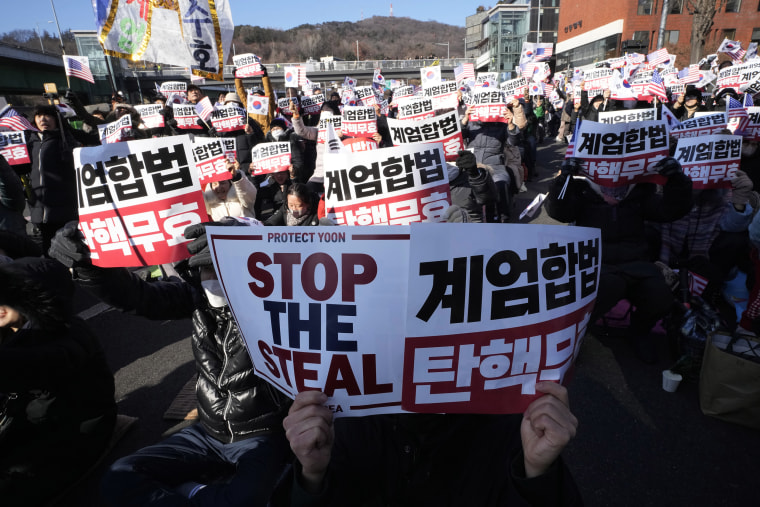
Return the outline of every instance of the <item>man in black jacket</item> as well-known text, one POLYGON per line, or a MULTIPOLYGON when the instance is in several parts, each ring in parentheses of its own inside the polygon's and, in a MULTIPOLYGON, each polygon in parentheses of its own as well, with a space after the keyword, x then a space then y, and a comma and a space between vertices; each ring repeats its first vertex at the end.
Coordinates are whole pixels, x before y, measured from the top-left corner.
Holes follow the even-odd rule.
POLYGON ((185 231, 185 238, 196 240, 187 247, 194 255, 190 260, 187 281, 174 278, 163 281, 146 282, 125 269, 104 269, 91 266, 88 251, 73 223, 68 225, 56 236, 50 254, 67 266, 74 268, 83 286, 109 304, 127 312, 158 320, 192 318, 193 327, 192 342, 198 375, 196 390, 200 422, 178 432, 158 444, 144 448, 115 462, 103 478, 103 491, 112 506, 155 505, 264 506, 289 456, 281 424, 290 401, 256 375, 240 331, 232 316, 214 272, 205 236, 205 224, 190 226, 185 231))

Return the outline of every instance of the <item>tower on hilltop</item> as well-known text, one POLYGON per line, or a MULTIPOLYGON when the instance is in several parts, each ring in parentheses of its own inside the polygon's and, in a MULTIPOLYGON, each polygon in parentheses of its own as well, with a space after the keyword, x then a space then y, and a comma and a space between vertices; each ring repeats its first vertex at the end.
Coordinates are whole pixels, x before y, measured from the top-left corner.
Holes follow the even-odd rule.
POLYGON ((393 7, 391 2, 390 7, 390 17, 393 17, 393 7))

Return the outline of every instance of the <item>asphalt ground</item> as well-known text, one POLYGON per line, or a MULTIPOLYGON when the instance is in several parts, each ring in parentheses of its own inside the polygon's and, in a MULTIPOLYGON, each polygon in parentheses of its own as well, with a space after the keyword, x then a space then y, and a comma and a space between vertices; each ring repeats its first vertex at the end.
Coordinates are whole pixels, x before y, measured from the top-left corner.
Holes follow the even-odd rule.
MULTIPOLYGON (((569 384, 571 408, 579 420, 578 435, 563 453, 588 506, 656 506, 760 506, 760 494, 754 485, 760 476, 760 432, 705 416, 700 412, 697 384, 683 381, 675 394, 662 391, 661 372, 672 364, 665 337, 658 341, 659 363, 643 364, 635 356, 625 339, 587 334, 569 384)), ((101 339, 116 379, 116 395, 120 413, 140 418, 87 478, 73 487, 56 505, 78 507, 105 505, 97 490, 103 469, 116 459, 160 440, 162 436, 183 426, 175 421, 164 421, 163 414, 182 387, 195 374, 190 343, 191 321, 150 321, 111 310, 80 290, 75 303, 101 339)), ((539 145, 538 176, 515 200, 513 221, 537 193, 545 192, 548 182, 559 168, 565 147, 552 141, 539 145)), ((535 217, 523 219, 523 223, 554 223, 542 209, 535 217)))

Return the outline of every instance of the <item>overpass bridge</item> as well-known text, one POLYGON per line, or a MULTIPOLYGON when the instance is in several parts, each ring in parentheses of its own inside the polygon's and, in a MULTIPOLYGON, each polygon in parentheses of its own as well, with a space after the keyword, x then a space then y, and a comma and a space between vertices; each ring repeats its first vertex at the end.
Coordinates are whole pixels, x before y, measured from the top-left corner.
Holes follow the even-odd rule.
MULTIPOLYGON (((290 66, 304 66, 310 80, 327 88, 333 83, 339 86, 347 75, 357 80, 360 85, 371 83, 375 68, 380 69, 387 80, 394 79, 412 80, 420 77, 419 70, 438 61, 440 65, 443 79, 453 79, 453 69, 462 62, 473 62, 472 59, 451 59, 380 60, 339 61, 327 62, 318 61, 265 63, 274 88, 284 90, 284 68, 290 66)), ((17 97, 16 103, 24 102, 23 97, 39 97, 43 92, 43 83, 55 82, 59 90, 68 88, 61 55, 0 43, 0 96, 17 97)), ((168 65, 143 69, 121 67, 119 59, 111 59, 117 89, 126 93, 131 102, 139 104, 141 95, 147 98, 155 88, 155 84, 167 81, 189 81, 190 76, 188 68, 168 65)), ((106 101, 113 91, 107 76, 96 76, 94 85, 77 78, 71 78, 71 88, 79 94, 85 102, 106 101)), ((234 86, 233 66, 224 66, 223 81, 207 81, 200 87, 209 92, 231 90, 234 86)), ((247 87, 261 82, 258 77, 244 80, 247 87)))

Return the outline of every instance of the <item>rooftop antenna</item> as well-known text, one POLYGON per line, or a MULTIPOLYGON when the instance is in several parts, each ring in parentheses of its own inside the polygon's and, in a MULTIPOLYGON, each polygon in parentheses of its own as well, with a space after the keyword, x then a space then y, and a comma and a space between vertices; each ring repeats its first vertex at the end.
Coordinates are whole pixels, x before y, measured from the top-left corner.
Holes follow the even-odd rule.
POLYGON ((393 7, 391 2, 390 7, 390 17, 393 17, 393 7))

